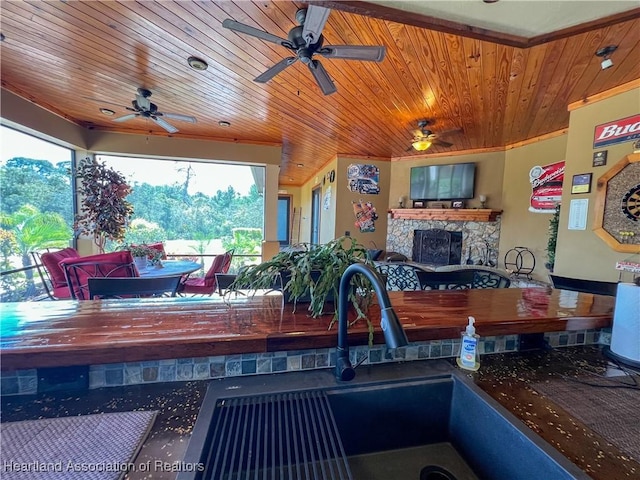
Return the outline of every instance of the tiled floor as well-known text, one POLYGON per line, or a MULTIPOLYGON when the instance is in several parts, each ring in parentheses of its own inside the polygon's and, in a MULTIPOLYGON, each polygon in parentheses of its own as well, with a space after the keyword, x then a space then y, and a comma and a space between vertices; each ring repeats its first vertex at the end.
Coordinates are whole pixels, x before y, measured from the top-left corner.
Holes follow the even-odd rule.
MULTIPOLYGON (((471 375, 482 388, 585 470, 587 462, 599 455, 603 457, 598 470, 588 472, 594 479, 640 478, 640 464, 622 457, 615 447, 599 445, 592 434, 575 428, 576 422, 564 412, 554 409, 554 422, 558 428, 575 431, 571 438, 556 433, 557 429, 545 429, 550 402, 533 392, 527 385, 540 379, 563 375, 587 375, 587 371, 605 373, 607 362, 597 347, 569 347, 560 349, 512 354, 499 354, 483 357, 480 371, 471 375)), ((137 464, 151 462, 151 471, 133 471, 127 478, 131 480, 150 479, 168 480, 176 478, 175 468, 180 468, 189 437, 209 381, 193 381, 105 388, 81 392, 40 394, 36 396, 2 397, 2 422, 73 415, 136 410, 158 410, 159 414, 152 431, 137 458, 137 464)))

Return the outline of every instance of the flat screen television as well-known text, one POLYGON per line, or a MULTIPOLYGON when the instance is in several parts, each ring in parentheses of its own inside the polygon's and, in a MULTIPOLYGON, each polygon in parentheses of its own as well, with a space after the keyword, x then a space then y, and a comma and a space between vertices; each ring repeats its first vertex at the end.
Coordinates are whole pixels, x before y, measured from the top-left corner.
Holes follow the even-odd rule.
POLYGON ((459 163, 457 164, 435 165, 412 167, 410 173, 410 198, 413 200, 446 200, 469 199, 474 198, 475 163, 459 163))

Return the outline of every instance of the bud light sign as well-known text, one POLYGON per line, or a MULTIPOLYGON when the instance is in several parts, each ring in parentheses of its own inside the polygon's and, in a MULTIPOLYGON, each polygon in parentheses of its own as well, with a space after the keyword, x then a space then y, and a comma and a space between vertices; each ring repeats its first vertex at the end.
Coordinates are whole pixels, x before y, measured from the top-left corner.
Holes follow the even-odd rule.
POLYGON ((615 121, 609 123, 596 126, 594 136, 594 148, 626 142, 635 139, 640 138, 640 114, 615 121))

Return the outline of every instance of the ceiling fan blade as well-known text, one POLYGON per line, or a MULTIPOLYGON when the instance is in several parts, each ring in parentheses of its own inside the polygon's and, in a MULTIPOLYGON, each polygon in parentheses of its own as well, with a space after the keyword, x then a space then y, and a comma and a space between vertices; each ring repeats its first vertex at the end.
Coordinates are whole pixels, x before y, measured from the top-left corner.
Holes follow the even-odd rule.
POLYGON ((320 36, 330 13, 330 9, 314 5, 309 5, 307 10, 303 26, 302 37, 306 42, 307 46, 316 43, 320 38, 320 36))
POLYGON ((327 72, 320 62, 316 60, 312 60, 308 65, 308 66, 314 77, 318 85, 322 91, 324 95, 329 95, 336 92, 337 89, 334 83, 329 76, 327 72))
POLYGON ((438 137, 442 137, 444 136, 456 134, 464 132, 462 128, 455 128, 453 129, 447 130, 439 132, 437 133, 438 137))
POLYGON ((155 115, 148 117, 167 131, 167 132, 171 133, 175 133, 178 132, 178 129, 170 124, 160 117, 155 115))
POLYGON ((432 141, 433 144, 447 148, 453 146, 453 144, 439 139, 440 138, 434 138, 432 141))
POLYGON ((290 41, 256 28, 235 21, 230 19, 225 19, 222 24, 223 27, 234 31, 252 36, 263 40, 283 46, 290 49, 294 49, 293 45, 290 41))
POLYGON ((286 68, 296 62, 299 59, 296 57, 287 57, 276 64, 260 75, 253 80, 260 83, 265 83, 272 79, 275 76, 280 73, 286 68))
POLYGON ((132 113, 134 114, 129 114, 113 119, 114 122, 123 122, 134 118, 140 115, 137 113, 132 113))
POLYGON ((195 117, 191 116, 173 113, 156 113, 157 116, 161 116, 170 119, 182 121, 192 123, 197 123, 197 119, 195 117))
POLYGON ((386 47, 382 46, 349 45, 348 45, 327 45, 316 52, 328 58, 346 59, 381 62, 384 58, 386 53, 386 47))

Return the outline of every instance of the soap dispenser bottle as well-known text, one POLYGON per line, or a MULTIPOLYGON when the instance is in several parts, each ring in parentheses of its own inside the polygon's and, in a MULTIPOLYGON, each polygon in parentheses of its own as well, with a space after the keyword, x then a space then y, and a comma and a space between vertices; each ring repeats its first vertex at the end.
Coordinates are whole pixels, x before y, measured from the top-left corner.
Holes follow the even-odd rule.
POLYGON ((475 332, 475 318, 469 315, 468 320, 469 322, 465 331, 461 333, 461 348, 459 357, 456 359, 457 363, 461 368, 473 371, 477 371, 480 367, 479 348, 478 350, 479 337, 475 332))

